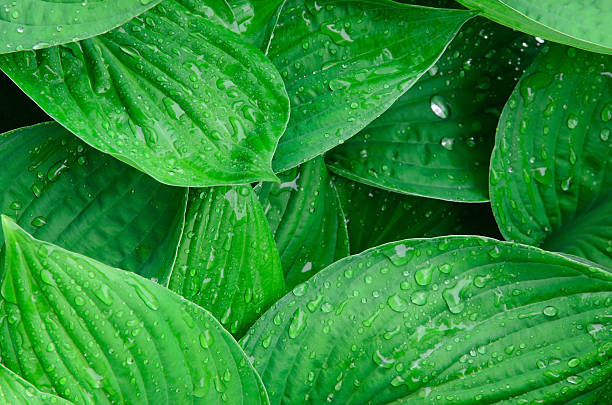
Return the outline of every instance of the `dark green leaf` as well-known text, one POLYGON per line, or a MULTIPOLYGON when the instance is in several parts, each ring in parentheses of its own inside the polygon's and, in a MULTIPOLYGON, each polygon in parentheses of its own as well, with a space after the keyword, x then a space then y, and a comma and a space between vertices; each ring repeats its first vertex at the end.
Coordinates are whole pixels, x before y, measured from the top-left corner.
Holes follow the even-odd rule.
POLYGON ((275 170, 280 171, 294 167, 323 153, 354 135, 382 113, 416 81, 438 58, 464 22, 473 15, 468 11, 435 9, 395 3, 388 0, 331 0, 313 1, 289 0, 284 7, 274 33, 268 55, 281 72, 286 84, 292 107, 289 125, 279 144, 273 163, 275 170))
POLYGON ((241 37, 258 48, 266 51, 270 40, 273 35, 273 31, 280 12, 286 0, 228 0, 236 18, 241 37))
POLYGON ((5 53, 33 49, 39 49, 80 40, 102 34, 117 27, 158 4, 160 0, 82 0, 74 1, 20 0, 4 4, 0 19, 0 53, 5 53))
POLYGON ((156 280, 162 283, 167 281, 174 261, 183 226, 186 201, 186 189, 164 186, 142 173, 86 145, 56 123, 45 123, 0 135, 0 160, 3 164, 0 174, 0 212, 15 218, 19 224, 38 238, 57 244, 63 247, 156 280))
POLYGON ((495 131, 501 110, 521 74, 531 61, 537 50, 535 39, 479 18, 466 23, 439 61, 405 94, 386 112, 357 135, 333 150, 327 157, 328 166, 336 173, 367 184, 397 192, 454 201, 488 202, 488 169, 495 131))
POLYGON ((342 209, 346 217, 351 251, 352 255, 383 243, 404 239, 463 234, 476 234, 484 236, 500 237, 489 204, 462 204, 433 199, 397 194, 355 182, 336 176, 333 181, 340 197, 342 209))
POLYGON ((609 23, 612 19, 612 2, 605 0, 463 0, 456 0, 460 3, 475 10, 481 11, 483 15, 499 23, 535 36, 591 51, 610 54, 612 50, 612 27, 609 23))
POLYGON ((519 83, 502 114, 491 164, 491 194, 493 210, 502 233, 506 239, 534 245, 539 245, 548 250, 561 251, 586 258, 612 269, 612 152, 612 57, 594 54, 559 45, 555 45, 543 52, 519 83))
POLYGON ((275 178, 271 168, 272 154, 288 120, 288 99, 278 72, 260 51, 242 42, 236 34, 218 24, 208 5, 190 0, 169 0, 111 32, 88 40, 35 52, 29 51, 0 57, 0 67, 35 101, 51 116, 89 144, 149 174, 163 183, 184 186, 201 186, 244 183, 275 178))
POLYGON ((70 405, 71 403, 59 397, 38 391, 33 385, 24 380, 1 364, 0 365, 0 399, 4 405, 48 405, 52 404, 61 405, 70 405))
POLYGON ((44 392, 55 393, 78 404, 214 404, 224 402, 234 404, 268 404, 266 394, 257 375, 245 355, 233 339, 209 313, 159 285, 134 274, 110 267, 92 259, 34 239, 4 215, 3 228, 7 246, 5 276, 2 280, 0 310, 0 352, 5 365, 44 392))
POLYGON ((337 194, 321 156, 280 175, 282 183, 264 183, 256 189, 278 246, 287 288, 291 288, 307 279, 320 270, 337 260, 349 255, 348 238, 344 215, 340 207, 337 194))
POLYGON ((612 399, 612 274, 563 257, 534 248, 475 237, 450 237, 404 241, 388 244, 342 260, 325 269, 282 299, 254 325, 241 343, 267 386, 272 404, 449 404, 609 404, 612 399))
POLYGON ((285 289, 281 264, 274 240, 261 207, 251 187, 247 185, 236 187, 216 187, 204 189, 191 189, 186 216, 187 221, 170 281, 169 288, 210 311, 229 330, 235 335, 240 335, 273 303, 282 295, 285 289))

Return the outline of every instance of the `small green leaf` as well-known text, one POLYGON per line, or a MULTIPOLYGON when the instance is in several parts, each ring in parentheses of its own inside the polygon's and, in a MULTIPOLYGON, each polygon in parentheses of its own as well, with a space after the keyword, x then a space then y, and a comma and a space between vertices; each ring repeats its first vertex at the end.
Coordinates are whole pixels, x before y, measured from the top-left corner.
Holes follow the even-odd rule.
POLYGON ((543 247, 547 250, 560 251, 583 257, 612 269, 612 174, 609 169, 612 163, 612 57, 594 54, 555 44, 540 55, 522 79, 505 107, 501 118, 491 165, 491 194, 493 210, 501 231, 506 239, 543 247))
POLYGON ((247 185, 235 187, 216 187, 204 189, 191 189, 186 216, 187 221, 170 281, 169 288, 211 312, 234 336, 239 336, 273 303, 284 293, 283 273, 277 249, 260 204, 251 187, 247 185))
POLYGON ((241 342, 263 379, 273 404, 321 403, 356 404, 454 404, 463 405, 503 403, 530 404, 609 404, 612 399, 612 275, 599 269, 535 248, 476 237, 444 237, 432 239, 409 240, 387 244, 337 262, 322 271, 279 301, 256 323, 241 342))
POLYGON ((397 192, 453 201, 488 202, 488 168, 497 123, 503 106, 521 74, 529 64, 537 52, 537 42, 526 35, 510 30, 484 19, 477 18, 468 22, 461 30, 438 62, 406 93, 381 116, 354 137, 328 154, 326 160, 331 170, 350 179, 397 192))
POLYGON ((1 364, 0 365, 0 399, 4 405, 48 405, 52 404, 61 405, 70 405, 71 403, 57 396, 39 391, 31 384, 24 380, 1 364))
POLYGON ((304 281, 323 268, 349 254, 348 238, 344 215, 340 207, 337 194, 321 156, 280 175, 282 183, 264 183, 256 188, 257 192, 278 247, 288 289, 304 281))
POLYGON ((163 183, 181 186, 207 186, 275 179, 271 166, 272 155, 288 120, 289 104, 282 80, 273 65, 260 51, 245 43, 216 19, 221 20, 205 3, 187 0, 169 0, 115 30, 88 40, 38 51, 30 51, 7 55, 0 58, 0 68, 53 118, 92 146, 141 170, 163 183))
POLYGON ((224 402, 235 404, 267 404, 268 400, 260 380, 245 355, 233 339, 209 313, 159 285, 134 274, 110 267, 92 259, 34 239, 4 215, 2 221, 7 246, 5 275, 1 286, 2 300, 0 304, 0 352, 5 365, 42 391, 57 394, 77 404, 208 404, 224 402))
POLYGON ((230 0, 229 4, 233 11, 236 18, 240 35, 247 42, 252 44, 261 50, 266 51, 281 10, 286 0, 230 0))
POLYGON ((612 2, 604 0, 456 0, 465 6, 481 12, 485 16, 496 22, 538 37, 595 52, 612 54, 612 27, 609 23, 612 19, 612 2))
POLYGON ((439 236, 476 234, 484 236, 496 237, 500 236, 489 204, 461 204, 434 199, 403 195, 372 187, 336 176, 332 179, 340 197, 342 209, 346 217, 351 253, 355 254, 380 244, 403 239, 439 236))
POLYGON ((31 49, 39 49, 80 40, 102 34, 121 25, 158 4, 161 0, 101 0, 57 1, 35 0, 20 0, 4 4, 0 19, 0 54, 31 49))
POLYGON ((186 189, 164 186, 142 173, 88 146, 56 123, 45 123, 20 129, 0 135, 0 161, 4 162, 0 175, 0 212, 15 218, 22 227, 36 237, 115 266, 129 270, 162 283, 167 282, 175 257, 183 226, 187 193, 186 189))
POLYGON ((357 133, 382 113, 399 97, 415 83, 418 78, 434 64, 464 22, 474 15, 467 11, 435 9, 395 3, 388 0, 330 0, 314 1, 289 0, 284 7, 274 33, 268 54, 281 73, 291 100, 291 116, 289 125, 279 144, 273 163, 275 171, 284 171, 324 153, 357 133))

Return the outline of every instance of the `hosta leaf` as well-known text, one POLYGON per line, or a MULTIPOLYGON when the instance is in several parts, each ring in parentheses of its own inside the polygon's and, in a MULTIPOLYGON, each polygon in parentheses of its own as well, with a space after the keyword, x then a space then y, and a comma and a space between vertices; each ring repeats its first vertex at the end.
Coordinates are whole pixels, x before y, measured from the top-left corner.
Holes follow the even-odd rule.
POLYGON ((22 127, 39 123, 50 120, 50 118, 9 79, 6 75, 0 72, 0 93, 3 99, 11 102, 5 102, 0 110, 0 133, 22 127))
POLYGON ((495 129, 503 106, 521 74, 531 61, 537 49, 535 40, 486 20, 478 18, 470 21, 464 26, 438 62, 406 93, 383 114, 357 135, 327 155, 327 163, 334 172, 354 180, 397 192, 455 201, 488 201, 488 165, 494 141, 495 129))
POLYGON ((237 21, 239 31, 243 39, 264 51, 266 51, 280 12, 286 0, 229 0, 229 4, 233 11, 237 21))
POLYGON ((456 0, 460 3, 475 10, 481 11, 483 15, 499 23, 521 31, 553 41, 592 51, 610 54, 612 50, 612 28, 608 22, 612 19, 612 3, 606 0, 543 0, 539 1, 523 0, 456 0))
POLYGON ((57 396, 41 392, 29 383, 8 369, 4 366, 0 364, 0 399, 4 405, 48 405, 52 404, 61 405, 70 405, 71 403, 57 396))
POLYGON ((89 144, 126 162, 164 183, 185 186, 200 186, 243 183, 274 178, 270 163, 275 147, 288 119, 288 100, 279 74, 261 52, 241 41, 237 35, 218 24, 206 3, 187 0, 168 0, 143 15, 108 33, 88 40, 43 50, 6 55, 0 58, 0 67, 35 101, 51 116, 89 144))
POLYGON ((498 237, 499 233, 489 204, 462 204, 433 199, 403 195, 372 187, 336 176, 332 179, 340 197, 342 209, 346 217, 351 253, 355 254, 384 243, 403 239, 463 234, 475 234, 486 236, 498 237))
POLYGON ((5 365, 43 391, 57 394, 78 404, 208 404, 225 402, 235 404, 268 404, 260 379, 234 340, 209 313, 159 285, 131 273, 110 267, 94 260, 32 238, 7 217, 3 216, 3 227, 7 245, 5 276, 2 281, 0 311, 0 351, 5 365))
POLYGON ((284 293, 283 275, 278 253, 261 207, 251 187, 247 185, 236 187, 216 187, 204 189, 191 189, 188 204, 185 229, 169 285, 170 289, 210 311, 233 334, 240 335, 273 303, 284 293))
POLYGON ((264 183, 256 188, 278 247, 288 289, 310 278, 315 273, 337 260, 349 255, 348 238, 344 215, 341 209, 336 191, 322 158, 318 157, 296 168, 279 175, 282 183, 264 183))
POLYGON ((612 169, 612 72, 612 57, 594 54, 559 45, 555 45, 541 55, 520 82, 505 108, 500 123, 491 165, 491 194, 493 210, 501 231, 506 239, 541 246, 546 250, 561 251, 590 259, 612 269, 612 169))
POLYGON ((539 249, 475 237, 448 237, 391 243, 336 262, 280 300, 253 327, 241 342, 263 379, 273 404, 313 403, 360 404, 489 404, 493 403, 602 404, 612 402, 612 275, 601 270, 539 249))
POLYGON ((36 237, 107 263, 162 282, 167 281, 174 261, 184 222, 187 189, 164 186, 142 173, 88 146, 56 123, 45 123, 20 129, 0 135, 0 160, 3 166, 0 172, 0 212, 15 218, 19 224, 36 237))
POLYGON ((80 40, 104 33, 119 26, 156 5, 161 0, 127 0, 65 1, 25 0, 20 0, 4 5, 0 18, 0 53, 6 53, 31 49, 38 49, 80 40))
POLYGON ((395 3, 387 0, 333 0, 313 1, 289 0, 284 6, 270 45, 268 55, 280 71, 285 81, 291 101, 292 110, 289 125, 279 144, 273 163, 275 170, 284 171, 323 153, 354 135, 382 113, 416 81, 436 60, 464 22, 473 15, 468 11, 435 9, 395 3))

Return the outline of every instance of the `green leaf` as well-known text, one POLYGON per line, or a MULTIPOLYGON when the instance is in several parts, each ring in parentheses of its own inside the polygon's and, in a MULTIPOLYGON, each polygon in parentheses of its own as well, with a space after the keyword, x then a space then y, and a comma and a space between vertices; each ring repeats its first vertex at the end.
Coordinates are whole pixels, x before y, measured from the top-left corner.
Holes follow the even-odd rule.
POLYGON ((606 0, 541 0, 537 1, 525 0, 456 0, 465 6, 481 12, 485 16, 496 22, 538 37, 595 52, 612 54, 612 27, 609 23, 612 18, 612 3, 606 0))
POLYGON ((259 201, 249 185, 236 187, 217 187, 205 189, 191 189, 186 216, 187 221, 170 281, 169 288, 211 312, 234 335, 239 336, 272 304, 284 293, 283 273, 278 253, 259 201))
POLYGON ((543 52, 519 83, 502 114, 491 164, 491 195, 493 210, 501 231, 506 239, 543 247, 547 250, 560 251, 583 257, 612 269, 612 172, 612 72, 612 57, 594 54, 555 44, 543 52))
POLYGON ((102 34, 121 25, 158 4, 161 0, 128 0, 66 1, 20 0, 5 5, 0 16, 0 54, 31 49, 39 49, 80 40, 102 34))
POLYGON ((143 171, 163 183, 182 186, 206 186, 275 179, 271 166, 272 155, 288 120, 288 99, 278 72, 260 51, 245 43, 236 34, 221 26, 205 3, 188 0, 168 0, 143 15, 108 33, 88 40, 34 52, 30 51, 0 57, 0 68, 51 116, 90 145, 143 171))
POLYGON ((57 396, 38 391, 33 385, 24 380, 1 364, 0 365, 0 398, 5 405, 47 405, 51 404, 64 405, 70 405, 71 403, 57 396))
POLYGON ((336 176, 332 179, 340 197, 342 209, 346 217, 351 253, 355 254, 383 243, 404 239, 463 234, 476 234, 484 236, 496 237, 500 236, 489 204, 462 204, 433 199, 403 195, 372 187, 336 176))
POLYGON ((272 165, 276 171, 283 171, 318 156, 354 135, 382 113, 434 64, 464 22, 473 15, 469 11, 433 9, 395 3, 388 0, 331 0, 313 1, 289 0, 284 7, 274 33, 268 54, 283 76, 291 102, 291 117, 287 130, 281 139, 272 165))
POLYGON ((110 267, 94 260, 33 238, 4 215, 2 221, 7 246, 5 276, 2 281, 0 311, 0 352, 5 365, 44 392, 55 393, 78 404, 208 404, 224 402, 235 404, 268 404, 266 394, 257 375, 245 355, 233 339, 209 313, 159 285, 134 274, 110 267))
POLYGON ((333 150, 325 157, 332 171, 353 180, 396 192, 454 201, 482 202, 488 200, 488 165, 494 142, 495 130, 501 110, 521 74, 529 64, 537 51, 537 43, 534 39, 478 17, 468 22, 461 30, 438 62, 406 93, 382 115, 357 135, 333 150))
POLYGON ((273 404, 313 403, 364 404, 474 404, 478 403, 607 404, 612 400, 612 275, 593 267, 535 248, 476 237, 449 237, 405 241, 387 244, 337 262, 322 271, 279 301, 253 327, 241 342, 263 379, 273 404))
POLYGON ((4 162, 0 175, 0 212, 15 218, 19 224, 36 237, 107 263, 165 283, 168 279, 175 257, 183 226, 187 193, 186 189, 164 186, 142 173, 88 146, 56 123, 46 123, 20 129, 0 135, 0 161, 4 162))
POLYGON ((344 215, 341 209, 337 194, 321 156, 280 175, 282 183, 264 183, 255 188, 275 238, 284 271, 287 288, 291 288, 304 281, 323 268, 349 254, 348 238, 344 215))
POLYGON ((240 35, 244 40, 262 50, 266 51, 281 10, 287 0, 229 0, 229 4, 233 11, 236 18, 240 35))

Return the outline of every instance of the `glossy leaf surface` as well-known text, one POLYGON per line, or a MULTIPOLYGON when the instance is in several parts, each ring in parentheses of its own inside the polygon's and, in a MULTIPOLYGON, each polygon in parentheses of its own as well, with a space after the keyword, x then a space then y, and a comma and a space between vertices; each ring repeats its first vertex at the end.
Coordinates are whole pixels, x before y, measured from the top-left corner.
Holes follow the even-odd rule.
POLYGON ((594 54, 555 44, 540 56, 518 85, 505 108, 501 119, 491 166, 491 193, 493 210, 502 233, 506 239, 541 246, 546 250, 561 251, 586 258, 612 269, 612 172, 612 73, 612 57, 594 54))
POLYGON ((344 215, 341 209, 337 194, 322 157, 318 157, 296 168, 279 175, 281 183, 264 183, 256 188, 278 248, 288 289, 304 281, 323 268, 349 254, 348 239, 344 215))
POLYGON ((181 186, 202 186, 245 183, 253 181, 274 179, 270 163, 279 138, 287 124, 289 105, 281 78, 275 68, 260 51, 245 43, 234 33, 219 24, 225 22, 204 3, 187 0, 170 0, 108 33, 88 40, 43 50, 6 55, 0 58, 0 68, 52 117, 89 144, 149 174, 162 183, 181 186))
POLYGON ((104 33, 117 27, 158 4, 161 0, 122 0, 70 1, 20 0, 4 5, 0 17, 0 53, 6 53, 25 50, 38 49, 80 40, 104 33))
POLYGON ((283 273, 277 250, 260 204, 250 185, 234 187, 216 187, 204 189, 191 189, 186 216, 186 224, 169 285, 170 289, 210 311, 233 334, 240 335, 273 303, 284 293, 283 273))
POLYGON ((611 402, 612 374, 612 274, 539 249, 473 237, 450 237, 390 243, 334 263, 282 299, 258 321, 241 342, 263 379, 273 404, 313 403, 362 404, 464 404, 491 403, 602 404, 611 402))
POLYGON ((517 81, 537 52, 537 42, 526 35, 507 29, 485 19, 477 18, 466 23, 438 62, 407 92, 382 115, 358 134, 327 154, 328 165, 336 173, 356 181, 397 192, 447 200, 476 202, 488 201, 488 169, 495 131, 501 110, 517 81))
POLYGON ((113 266, 124 268, 163 283, 167 281, 174 261, 184 222, 187 190, 162 185, 144 174, 88 146, 56 123, 44 123, 0 135, 0 160, 3 166, 0 172, 0 212, 13 217, 25 229, 38 238, 91 257, 113 266))
POLYGON ((3 216, 3 228, 7 246, 5 276, 2 280, 0 310, 0 350, 4 364, 45 392, 53 392, 77 404, 215 404, 225 402, 236 404, 268 404, 267 399, 259 378, 243 352, 233 339, 209 313, 159 285, 134 274, 110 267, 86 257, 34 239, 8 218, 3 216))
POLYGON ((49 405, 53 404, 60 405, 70 405, 70 402, 56 396, 38 391, 35 387, 8 369, 4 366, 0 364, 0 399, 4 405, 49 405))
POLYGON ((243 39, 265 52, 267 49, 281 10, 286 0, 230 0, 230 5, 236 18, 239 32, 243 39))
POLYGON ((287 130, 281 139, 272 164, 276 171, 283 171, 318 156, 354 135, 382 113, 416 81, 437 60, 463 23, 473 15, 469 11, 433 9, 396 3, 386 0, 374 1, 370 0, 342 1, 330 0, 314 1, 289 0, 284 6, 270 45, 268 55, 282 74, 291 100, 291 117, 287 130))
POLYGON ((456 0, 461 4, 478 11, 494 21, 520 31, 552 41, 591 51, 609 54, 612 53, 612 26, 608 23, 612 18, 612 3, 606 0, 541 0, 537 1, 525 0, 456 0))

